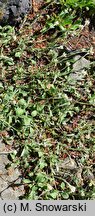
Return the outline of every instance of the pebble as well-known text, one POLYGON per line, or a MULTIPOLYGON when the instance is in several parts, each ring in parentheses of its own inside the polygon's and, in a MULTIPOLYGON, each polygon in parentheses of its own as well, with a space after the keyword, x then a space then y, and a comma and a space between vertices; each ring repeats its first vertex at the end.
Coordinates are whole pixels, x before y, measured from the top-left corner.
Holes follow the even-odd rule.
POLYGON ((1 138, 0 141, 0 200, 7 199, 11 200, 15 199, 18 200, 20 196, 24 195, 24 186, 19 184, 21 183, 20 171, 16 168, 16 169, 11 166, 8 168, 6 168, 6 165, 10 163, 9 159, 8 158, 8 154, 3 154, 4 148, 5 150, 5 145, 2 140, 1 138), (16 183, 16 187, 15 185, 16 183))

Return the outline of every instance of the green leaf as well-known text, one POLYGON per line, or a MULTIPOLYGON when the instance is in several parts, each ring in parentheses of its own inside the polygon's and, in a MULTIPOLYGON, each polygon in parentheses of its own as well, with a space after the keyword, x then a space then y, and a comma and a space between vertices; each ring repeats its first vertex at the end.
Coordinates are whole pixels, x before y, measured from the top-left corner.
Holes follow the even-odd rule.
POLYGON ((27 184, 27 183, 31 183, 32 182, 28 179, 24 179, 23 182, 27 184))
POLYGON ((39 165, 40 167, 40 169, 42 169, 47 166, 47 163, 45 161, 41 160, 39 165))
POLYGON ((18 104, 21 105, 26 106, 27 104, 27 103, 23 98, 19 100, 18 104))
POLYGON ((63 181, 61 184, 61 187, 64 191, 65 187, 65 183, 63 181))
POLYGON ((35 110, 31 113, 32 117, 38 116, 36 115, 38 114, 36 110, 35 110))
POLYGON ((46 182, 46 175, 43 173, 38 173, 37 176, 37 180, 39 183, 43 183, 46 182))
POLYGON ((24 116, 24 125, 28 126, 29 124, 30 126, 31 118, 27 116, 24 116))
POLYGON ((22 54, 22 52, 16 52, 15 55, 15 57, 20 58, 22 54))
POLYGON ((66 192, 62 192, 62 196, 64 199, 68 199, 69 198, 69 194, 66 192))
POLYGON ((16 107, 16 115, 21 117, 25 112, 25 110, 20 108, 19 106, 17 109, 16 107))
POLYGON ((56 199, 58 195, 58 190, 54 190, 53 192, 50 192, 50 196, 54 199, 56 199))
POLYGON ((29 153, 29 148, 28 147, 24 147, 23 151, 22 149, 21 157, 27 157, 29 153))

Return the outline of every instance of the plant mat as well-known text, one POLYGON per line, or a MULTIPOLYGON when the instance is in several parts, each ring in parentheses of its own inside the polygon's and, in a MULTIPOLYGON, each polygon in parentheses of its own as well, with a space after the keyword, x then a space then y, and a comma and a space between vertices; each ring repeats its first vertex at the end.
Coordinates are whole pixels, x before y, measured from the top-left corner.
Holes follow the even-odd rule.
MULTIPOLYGON (((14 165, 20 169, 22 173, 22 183, 25 188, 25 196, 20 198, 33 199, 95 199, 95 133, 94 129, 95 107, 95 97, 94 93, 95 85, 95 77, 93 64, 87 72, 84 79, 74 85, 71 82, 68 78, 68 73, 71 69, 71 62, 67 59, 68 64, 66 66, 65 74, 60 72, 56 64, 56 54, 53 59, 52 51, 54 47, 49 43, 50 35, 47 33, 42 35, 41 30, 45 22, 41 16, 42 23, 36 19, 30 14, 25 23, 23 23, 17 35, 15 31, 9 27, 4 33, 2 41, 3 45, 0 68, 1 68, 1 93, 1 109, 2 113, 1 120, 1 126, 2 130, 1 135, 5 143, 8 145, 13 141, 14 152, 9 155, 14 165), (9 36, 7 41, 6 32, 9 36), (30 23, 34 24, 31 27, 30 23)), ((58 38, 59 45, 64 44, 70 46, 72 38, 68 38, 68 41, 58 38)), ((80 49, 81 40, 76 49, 75 44, 75 40, 73 37, 72 47, 68 48, 71 50, 80 49)), ((89 47, 93 45, 89 38, 89 47)), ((86 40, 84 40, 85 44, 81 48, 86 47, 86 40)), ((78 39, 83 38, 78 35, 78 39)))

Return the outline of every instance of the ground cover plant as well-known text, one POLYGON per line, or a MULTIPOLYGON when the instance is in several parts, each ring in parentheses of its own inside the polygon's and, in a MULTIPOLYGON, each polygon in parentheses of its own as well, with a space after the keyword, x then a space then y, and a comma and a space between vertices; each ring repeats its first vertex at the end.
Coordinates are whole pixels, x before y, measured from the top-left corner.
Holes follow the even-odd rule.
MULTIPOLYGON (((12 144, 14 150, 10 157, 12 167, 18 167, 21 171, 22 184, 25 186, 25 196, 19 199, 72 199, 95 199, 95 70, 95 62, 92 58, 88 69, 84 69, 85 77, 75 82, 70 75, 73 69, 72 67, 76 53, 66 48, 68 34, 79 34, 83 22, 85 26, 83 14, 89 11, 89 18, 93 20, 95 2, 91 0, 87 1, 71 0, 64 1, 60 0, 58 1, 47 1, 40 14, 32 20, 28 17, 26 21, 22 23, 19 29, 10 26, 0 27, 0 48, 1 46, 0 56, 0 131, 3 141, 8 145, 12 144), (33 32, 33 26, 35 26, 35 20, 42 23, 42 26, 33 32), (65 45, 61 46, 63 42, 65 45)), ((79 51, 90 59, 91 51, 87 49, 79 51)))

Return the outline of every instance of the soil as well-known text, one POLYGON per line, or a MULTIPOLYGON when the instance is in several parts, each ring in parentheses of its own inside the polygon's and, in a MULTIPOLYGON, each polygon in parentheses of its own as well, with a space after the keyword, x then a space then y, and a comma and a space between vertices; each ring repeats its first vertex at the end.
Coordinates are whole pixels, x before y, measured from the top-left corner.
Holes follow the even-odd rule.
MULTIPOLYGON (((87 18, 87 20, 88 24, 83 24, 85 25, 81 27, 83 28, 77 32, 76 33, 75 35, 72 34, 68 35, 67 40, 68 41, 65 41, 67 47, 71 50, 89 49, 90 49, 90 59, 95 59, 95 26, 94 26, 91 25, 90 21, 89 23, 87 18), (92 26, 92 28, 90 27, 92 26)), ((35 19, 36 15, 42 12, 41 8, 44 8, 45 4, 46 3, 42 0, 32 0, 33 9, 31 14, 30 12, 29 16, 28 14, 28 19, 31 20, 35 19)), ((33 31, 33 34, 40 31, 42 28, 44 24, 44 20, 42 17, 36 22, 35 23, 33 31)), ((37 39, 36 42, 36 48, 39 47, 39 40, 42 39, 40 40, 48 39, 48 36, 51 36, 49 35, 44 35, 44 38, 42 34, 39 38, 39 33, 38 35, 38 40, 37 39), (38 41, 38 45, 37 42, 37 40, 38 41)), ((44 47, 46 46, 46 42, 44 43, 42 43, 42 47, 44 47)), ((47 12, 47 11, 44 10, 43 15, 44 17, 47 12)), ((41 44, 40 42, 40 46, 41 48, 41 44)))
POLYGON ((89 27, 90 26, 84 26, 84 28, 79 32, 78 36, 74 36, 72 35, 68 36, 68 40, 67 45, 70 49, 75 50, 84 49, 82 48, 86 49, 90 49, 91 58, 94 59, 95 59, 95 31, 94 29, 90 30, 89 27))

